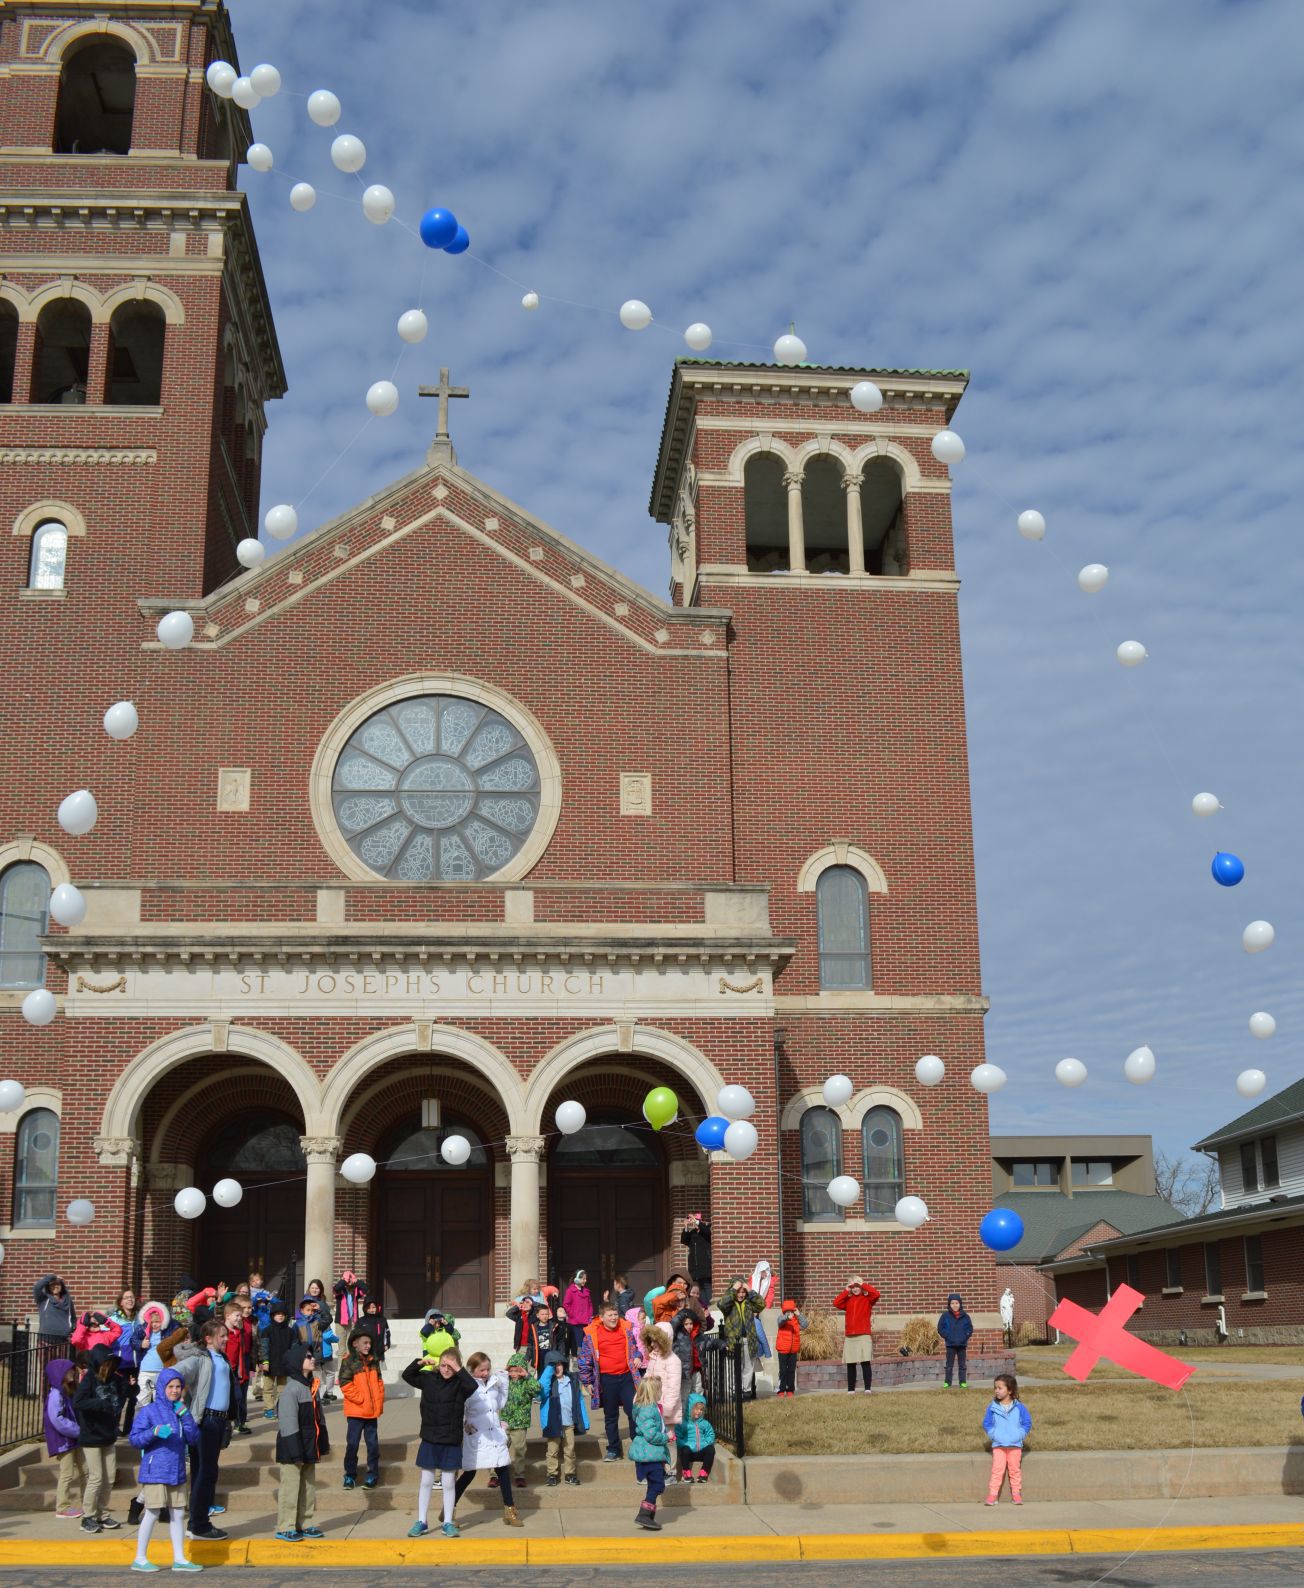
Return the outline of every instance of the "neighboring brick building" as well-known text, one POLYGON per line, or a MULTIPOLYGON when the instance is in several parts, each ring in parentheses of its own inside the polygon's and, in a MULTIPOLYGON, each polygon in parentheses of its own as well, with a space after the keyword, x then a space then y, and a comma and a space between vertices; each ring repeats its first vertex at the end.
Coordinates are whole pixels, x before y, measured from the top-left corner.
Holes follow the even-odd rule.
POLYGON ((471 1316, 502 1305, 526 1276, 655 1279, 680 1258, 679 1220, 696 1208, 714 1219, 716 1283, 768 1257, 786 1294, 827 1302, 855 1269, 879 1285, 886 1332, 960 1288, 990 1341, 999 1285, 976 1228, 988 1201, 988 1104, 967 1082, 984 1050, 949 477, 928 446, 964 393, 964 374, 681 363, 675 365, 651 508, 670 529, 673 603, 663 603, 460 467, 445 436, 416 470, 248 573, 233 552, 255 524, 264 405, 285 386, 248 211, 233 182, 248 120, 204 85, 205 63, 236 50, 219 0, 1 0, 0 489, 11 525, 0 629, 11 690, 0 783, 0 1021, 5 1071, 29 1088, 23 1117, 0 1118, 0 1315, 25 1311, 34 1278, 59 1267, 80 1301, 104 1300, 124 1278, 166 1297, 185 1273, 232 1280, 255 1260, 275 1276, 292 1254, 325 1281, 352 1265, 406 1315, 437 1301, 471 1316), (706 1157, 691 1136, 725 1081, 752 1089, 760 1147, 746 1163, 706 1157), (246 1188, 240 1206, 181 1221, 175 1190, 227 1176, 246 1188), (102 812, 90 836, 69 839, 54 822, 60 796, 87 785, 102 812), (684 1122, 656 1137, 641 1128, 641 1098, 656 1083, 678 1091, 684 1122), (78 927, 44 929, 48 888, 73 877, 90 906, 78 927), (158 615, 179 607, 194 615, 195 644, 171 653, 154 640, 158 615), (141 730, 120 744, 99 730, 106 706, 131 698, 141 730), (32 1028, 17 1007, 42 982, 60 999, 55 1024, 32 1028), (842 1169, 864 1183, 864 1202, 843 1214, 822 1189, 842 1169), (933 1222, 911 1233, 892 1218, 903 1190, 925 1197, 933 1222), (552 1115, 568 1097, 584 1103, 593 1129, 561 1139, 552 1115), (856 1095, 837 1112, 822 1108, 820 1084, 834 1070, 850 1075, 856 1095), (370 1186, 346 1184, 337 1166, 358 1151, 383 1161, 370 1186), (873 416, 852 408, 849 390, 870 373, 887 400, 873 416), (439 1167, 441 1131, 476 1145, 465 1168, 439 1167), (912 1067, 925 1051, 946 1058, 944 1085, 920 1088, 912 1067), (77 1195, 95 1200, 95 1223, 72 1230, 63 1209, 77 1195))

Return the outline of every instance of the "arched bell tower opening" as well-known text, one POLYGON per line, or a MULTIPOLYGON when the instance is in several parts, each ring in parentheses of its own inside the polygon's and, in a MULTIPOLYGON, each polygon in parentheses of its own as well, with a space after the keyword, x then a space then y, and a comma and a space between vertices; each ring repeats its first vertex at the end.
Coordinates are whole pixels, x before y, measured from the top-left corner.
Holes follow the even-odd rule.
POLYGON ((99 155, 126 155, 131 148, 136 91, 135 58, 122 42, 106 39, 86 43, 66 56, 61 73, 56 118, 54 152, 60 154, 99 155))

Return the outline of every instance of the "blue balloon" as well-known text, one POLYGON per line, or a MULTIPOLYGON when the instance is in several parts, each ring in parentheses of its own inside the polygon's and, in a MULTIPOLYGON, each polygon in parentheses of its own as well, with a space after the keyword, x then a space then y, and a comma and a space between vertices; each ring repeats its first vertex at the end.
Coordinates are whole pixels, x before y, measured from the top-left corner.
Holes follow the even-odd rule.
POLYGON ((1243 861, 1237 856, 1229 852, 1217 852, 1213 859, 1211 869, 1214 879, 1223 886, 1230 887, 1239 883, 1245 875, 1245 867, 1243 861))
POLYGON ((453 240, 444 246, 444 251, 453 254, 459 254, 465 252, 469 246, 469 235, 462 225, 458 223, 453 240))
POLYGON ((419 224, 419 232, 423 242, 432 249, 444 249, 455 240, 459 227, 455 215, 446 209, 432 208, 424 213, 419 224))
POLYGON ((708 1150, 718 1151, 723 1149, 725 1136, 730 1121, 718 1116, 709 1116, 695 1130, 695 1138, 699 1145, 708 1150))
POLYGON ((1002 1252, 1008 1251, 1019 1244, 1024 1235, 1024 1226, 1022 1218, 1010 1208, 997 1208, 988 1212, 981 1221, 979 1234, 983 1244, 993 1251, 1002 1252))

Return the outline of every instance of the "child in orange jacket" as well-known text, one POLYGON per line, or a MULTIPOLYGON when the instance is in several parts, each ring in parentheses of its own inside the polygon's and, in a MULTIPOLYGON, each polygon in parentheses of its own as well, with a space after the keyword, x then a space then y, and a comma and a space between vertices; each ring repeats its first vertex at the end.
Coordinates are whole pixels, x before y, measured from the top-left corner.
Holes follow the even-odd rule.
POLYGON ((779 1364, 779 1386, 775 1396, 792 1398, 795 1394, 795 1381, 796 1367, 800 1351, 802 1330, 807 1327, 807 1321, 792 1300, 784 1300, 781 1305, 782 1317, 776 1335, 776 1348, 779 1364))
POLYGON ((349 1332, 347 1351, 339 1371, 339 1381, 346 1417, 346 1437, 343 1487, 350 1490, 356 1487, 359 1442, 365 1437, 367 1453, 367 1474, 363 1482, 363 1488, 374 1489, 378 1483, 379 1461, 378 1420, 384 1409, 385 1388, 379 1365, 374 1354, 374 1341, 371 1331, 359 1328, 349 1332))

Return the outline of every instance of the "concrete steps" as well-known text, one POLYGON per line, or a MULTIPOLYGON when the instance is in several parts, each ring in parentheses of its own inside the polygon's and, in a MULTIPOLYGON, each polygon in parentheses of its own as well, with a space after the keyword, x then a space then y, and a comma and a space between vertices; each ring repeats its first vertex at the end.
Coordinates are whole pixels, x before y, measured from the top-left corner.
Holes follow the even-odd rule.
MULTIPOLYGON (((490 1358, 495 1370, 503 1368, 513 1349, 514 1326, 512 1321, 503 1317, 457 1319, 457 1327, 461 1336, 461 1348, 464 1359, 474 1351, 484 1351, 490 1358)), ((391 1345, 387 1353, 382 1375, 387 1385, 398 1383, 403 1369, 416 1357, 422 1355, 423 1343, 419 1334, 424 1322, 423 1318, 389 1319, 391 1345)))

